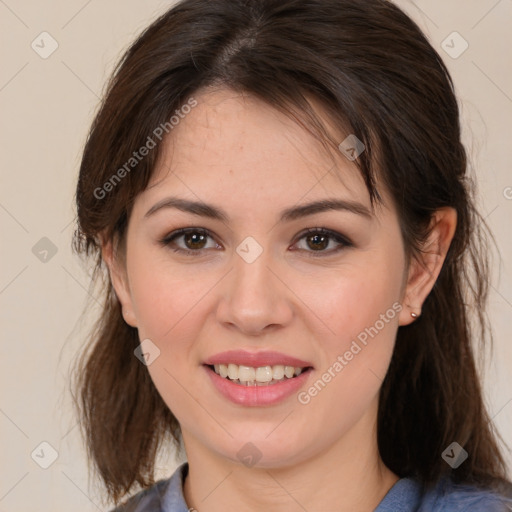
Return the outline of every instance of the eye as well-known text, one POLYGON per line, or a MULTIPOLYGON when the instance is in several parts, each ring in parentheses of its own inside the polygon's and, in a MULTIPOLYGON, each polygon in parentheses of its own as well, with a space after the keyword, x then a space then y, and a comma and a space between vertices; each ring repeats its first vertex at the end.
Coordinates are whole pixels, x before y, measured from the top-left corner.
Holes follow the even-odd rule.
MULTIPOLYGON (((323 228, 310 228, 299 235, 292 249, 308 252, 312 256, 324 256, 336 253, 345 248, 353 246, 349 239, 339 233, 323 228), (302 241, 306 242, 304 247, 300 247, 302 241)), ((181 228, 164 237, 160 242, 164 247, 169 247, 175 252, 195 256, 201 255, 202 250, 211 249, 220 249, 223 247, 214 241, 210 232, 203 228, 181 228)))
POLYGON ((182 228, 171 233, 161 240, 160 243, 171 248, 176 252, 192 255, 199 255, 203 249, 217 249, 222 247, 214 241, 208 230, 201 228, 182 228), (208 245, 208 239, 211 239, 210 245, 208 245))
POLYGON ((344 235, 324 228, 310 228, 304 233, 300 234, 295 246, 304 239, 305 247, 298 247, 298 250, 303 250, 312 253, 311 256, 322 256, 336 253, 345 248, 354 246, 344 235))

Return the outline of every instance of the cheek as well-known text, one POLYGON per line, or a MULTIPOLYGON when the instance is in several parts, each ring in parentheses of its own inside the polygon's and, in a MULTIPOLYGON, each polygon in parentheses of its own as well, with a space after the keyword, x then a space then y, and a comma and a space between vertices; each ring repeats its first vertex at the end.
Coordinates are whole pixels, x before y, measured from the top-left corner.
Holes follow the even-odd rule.
MULTIPOLYGON (((339 273, 339 278, 316 282, 323 293, 314 292, 305 288, 300 292, 304 300, 319 317, 323 326, 321 335, 314 338, 313 342, 320 350, 321 359, 317 378, 298 401, 304 405, 311 405, 316 412, 313 417, 319 417, 327 402, 333 412, 330 416, 334 422, 349 423, 362 413, 377 393, 386 374, 393 351, 401 306, 399 302, 402 278, 401 267, 384 260, 380 264, 352 266, 339 273)), ((313 331, 319 332, 318 326, 313 331)))
MULTIPOLYGON (((321 331, 321 339, 317 340, 331 354, 340 350, 360 335, 364 339, 364 333, 376 324, 379 331, 386 330, 384 337, 388 336, 388 324, 398 325, 398 312, 401 295, 402 275, 400 262, 394 263, 383 257, 379 260, 368 257, 368 263, 362 257, 359 262, 350 264, 331 273, 319 274, 311 281, 297 280, 293 289, 311 311, 317 322, 316 327, 310 324, 311 332, 321 331)), ((393 339, 393 333, 389 334, 393 339)))
POLYGON ((196 342, 200 337, 209 306, 207 292, 213 288, 218 279, 207 272, 198 275, 197 270, 188 269, 185 265, 178 269, 159 255, 150 256, 146 253, 134 251, 129 266, 130 284, 134 309, 137 319, 140 340, 149 339, 159 348, 159 356, 147 367, 151 378, 160 394, 168 406, 184 425, 205 422, 204 411, 193 398, 196 394, 190 381, 190 373, 196 370, 198 358, 196 342))
POLYGON ((199 275, 193 266, 183 265, 179 266, 170 264, 167 258, 158 251, 139 251, 133 250, 128 267, 134 312, 137 318, 139 333, 139 337, 154 339, 157 343, 168 344, 169 339, 184 338, 184 332, 188 331, 192 335, 194 330, 198 331, 202 325, 196 320, 201 311, 201 300, 209 290, 213 288, 217 279, 211 272, 203 272, 199 275))
POLYGON ((308 429, 314 432, 322 432, 326 446, 335 441, 340 434, 347 432, 358 423, 376 400, 392 356, 398 324, 398 315, 401 305, 386 294, 378 296, 374 288, 365 289, 360 286, 351 296, 342 294, 341 297, 350 297, 331 302, 333 308, 343 306, 338 311, 338 316, 331 315, 331 327, 336 334, 326 334, 321 340, 316 338, 316 346, 322 346, 322 363, 315 375, 297 397, 303 416, 308 418, 308 429))

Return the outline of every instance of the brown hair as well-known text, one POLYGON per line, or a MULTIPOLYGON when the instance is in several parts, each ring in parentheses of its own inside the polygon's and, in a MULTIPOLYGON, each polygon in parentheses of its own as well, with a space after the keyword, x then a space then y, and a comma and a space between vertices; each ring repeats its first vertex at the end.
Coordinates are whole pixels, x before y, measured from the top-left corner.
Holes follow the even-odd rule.
POLYGON ((467 174, 466 155, 460 139, 459 112, 452 81, 443 62, 414 22, 393 4, 384 0, 183 0, 150 25, 130 47, 115 70, 84 149, 76 194, 78 223, 73 245, 77 252, 96 257, 95 278, 104 278, 104 305, 88 347, 78 362, 75 398, 89 452, 111 496, 116 502, 137 483, 144 488, 154 483, 154 459, 166 433, 179 444, 179 424, 158 393, 146 369, 132 353, 140 342, 137 330, 124 323, 119 304, 101 258, 101 236, 122 244, 134 197, 146 188, 160 151, 160 144, 127 171, 126 163, 184 103, 204 87, 215 85, 251 94, 309 126, 323 141, 329 138, 308 98, 320 103, 332 122, 357 136, 367 146, 357 162, 373 203, 381 200, 375 185, 376 174, 389 191, 398 210, 407 255, 417 256, 434 210, 448 205, 456 209, 458 222, 454 238, 435 286, 424 303, 421 317, 409 326, 399 328, 393 358, 381 389, 378 417, 378 443, 383 462, 400 477, 414 476, 426 485, 450 472, 455 481, 487 486, 506 479, 505 466, 483 400, 471 342, 483 343, 490 335, 484 311, 487 294, 488 265, 484 249, 486 229, 474 207, 471 182, 467 174), (469 453, 469 459, 454 471, 441 459, 441 452, 455 440, 469 453), (474 311, 476 328, 471 326, 474 311))

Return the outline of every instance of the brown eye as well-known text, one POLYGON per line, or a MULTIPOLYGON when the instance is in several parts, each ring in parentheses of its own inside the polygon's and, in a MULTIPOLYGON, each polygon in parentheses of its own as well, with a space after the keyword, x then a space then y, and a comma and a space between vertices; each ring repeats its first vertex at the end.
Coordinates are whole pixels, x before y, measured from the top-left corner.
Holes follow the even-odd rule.
POLYGON ((206 242, 207 236, 201 233, 194 232, 190 232, 183 235, 183 239, 185 244, 187 248, 192 249, 203 249, 206 242))
POLYGON ((205 249, 217 249, 222 247, 214 241, 212 236, 207 230, 200 228, 184 228, 173 232, 159 242, 164 246, 172 248, 176 252, 180 252, 188 254, 200 255, 205 249))
POLYGON ((298 242, 294 245, 300 250, 309 253, 312 255, 317 256, 330 255, 336 253, 345 248, 352 247, 353 245, 348 239, 339 233, 322 228, 311 228, 301 235, 299 235, 298 242), (304 240, 306 244, 299 244, 304 240))
POLYGON ((314 250, 322 250, 326 248, 327 248, 329 241, 329 237, 324 235, 316 234, 312 235, 308 235, 306 238, 307 243, 310 248, 314 250))

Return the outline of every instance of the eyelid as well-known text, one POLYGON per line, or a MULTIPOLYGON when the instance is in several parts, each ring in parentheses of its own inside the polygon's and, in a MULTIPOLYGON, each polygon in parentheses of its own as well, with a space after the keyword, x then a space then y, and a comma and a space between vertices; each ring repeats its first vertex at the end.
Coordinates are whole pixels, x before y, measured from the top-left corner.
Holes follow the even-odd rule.
POLYGON ((317 227, 313 228, 308 228, 302 231, 297 235, 293 244, 294 245, 308 234, 318 234, 326 236, 330 238, 340 245, 338 248, 329 250, 319 251, 310 250, 310 251, 301 250, 313 257, 318 257, 331 255, 339 252, 340 250, 354 246, 350 239, 344 235, 336 231, 321 227, 317 227))
MULTIPOLYGON (((218 246, 219 244, 216 240, 216 238, 208 229, 199 227, 186 227, 177 229, 168 234, 158 241, 165 247, 170 246, 175 239, 180 237, 189 233, 197 233, 208 237, 215 241, 218 246)), ((204 249, 199 249, 195 250, 189 249, 184 249, 179 247, 173 249, 176 253, 191 254, 195 256, 200 255, 204 249)))
MULTIPOLYGON (((314 227, 303 230, 297 234, 291 247, 295 245, 302 239, 309 234, 318 234, 326 236, 338 243, 340 247, 335 249, 318 251, 299 249, 292 249, 308 253, 310 256, 315 257, 327 256, 338 252, 344 248, 353 247, 353 243, 344 235, 336 231, 321 227, 314 227)), ((216 245, 221 245, 217 241, 217 237, 213 235, 211 231, 205 228, 199 227, 187 227, 177 229, 168 234, 158 241, 164 246, 170 246, 173 241, 181 236, 191 233, 197 233, 208 237, 215 241, 216 245)), ((200 255, 205 249, 184 249, 179 247, 172 249, 176 252, 186 254, 200 255)))

